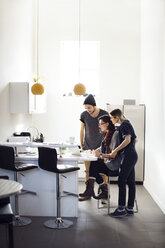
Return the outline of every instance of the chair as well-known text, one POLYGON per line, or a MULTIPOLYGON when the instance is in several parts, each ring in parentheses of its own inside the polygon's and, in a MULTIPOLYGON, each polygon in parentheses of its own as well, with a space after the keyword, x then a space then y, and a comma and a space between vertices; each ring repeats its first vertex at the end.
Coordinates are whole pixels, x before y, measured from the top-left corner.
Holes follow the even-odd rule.
MULTIPOLYGON (((13 216, 14 216, 11 208, 10 202, 10 198, 8 197, 6 198, 0 199, 0 224, 7 224, 8 226, 8 247, 10 248, 14 248, 13 229, 13 224, 12 226, 13 216)), ((9 179, 9 177, 7 176, 0 176, 0 179, 9 179)))
MULTIPOLYGON (((117 171, 109 171, 108 180, 108 196, 107 203, 108 203, 107 205, 108 215, 110 214, 110 210, 111 206, 110 201, 110 178, 113 177, 118 177, 119 175, 119 170, 115 170, 117 171)), ((135 208, 134 213, 138 213, 138 205, 136 197, 135 199, 135 208)), ((105 208, 105 206, 101 207, 100 206, 99 201, 98 199, 97 207, 98 209, 105 208)), ((103 204, 105 204, 104 201, 103 204)))
MULTIPOLYGON (((38 168, 38 166, 34 164, 29 164, 15 163, 15 156, 14 149, 13 147, 5 146, 0 146, 0 168, 2 169, 9 170, 14 172, 14 180, 18 182, 18 173, 28 170, 34 169, 38 168)), ((35 195, 36 195, 36 193, 32 191, 25 190, 23 189, 19 194, 15 195, 15 211, 13 225, 18 226, 23 226, 27 225, 31 223, 31 219, 26 217, 23 217, 19 215, 19 205, 18 196, 21 194, 24 194, 29 193, 35 195)), ((21 175, 23 175, 22 172, 21 175)))
MULTIPOLYGON (((70 227, 73 223, 72 221, 66 219, 62 219, 60 211, 60 200, 62 196, 61 195, 59 184, 59 175, 62 175, 66 173, 70 173, 76 171, 80 169, 81 168, 69 165, 65 165, 65 164, 57 166, 57 153, 56 149, 52 148, 42 147, 38 147, 39 153, 39 166, 41 169, 55 173, 56 173, 56 188, 57 208, 57 215, 55 219, 49 220, 44 223, 44 227, 45 226, 49 228, 62 229, 70 227)), ((70 193, 65 191, 62 193, 66 193, 67 195, 71 195, 73 196, 78 197, 78 195, 73 193, 70 193)))
MULTIPOLYGON (((108 205, 107 203, 108 215, 110 211, 110 177, 118 177, 119 173, 119 170, 115 170, 117 171, 109 171, 109 175, 107 175, 108 177, 108 197, 107 201, 108 205)), ((105 206, 101 206, 100 208, 100 200, 98 200, 97 207, 99 209, 107 207, 105 206)), ((106 204, 104 202, 101 203, 106 204)))

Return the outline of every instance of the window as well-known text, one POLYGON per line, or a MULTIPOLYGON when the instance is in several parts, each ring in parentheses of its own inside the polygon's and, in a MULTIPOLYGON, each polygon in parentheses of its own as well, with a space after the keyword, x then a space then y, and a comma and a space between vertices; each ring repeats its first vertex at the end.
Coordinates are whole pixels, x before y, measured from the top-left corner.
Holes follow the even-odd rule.
POLYGON ((100 42, 98 41, 81 41, 80 44, 80 50, 79 47, 79 42, 77 41, 62 41, 61 44, 61 49, 60 84, 60 90, 62 95, 67 95, 72 92, 73 92, 74 85, 78 83, 83 83, 86 87, 86 91, 87 93, 91 93, 97 95, 99 91, 99 73, 100 51, 100 42))

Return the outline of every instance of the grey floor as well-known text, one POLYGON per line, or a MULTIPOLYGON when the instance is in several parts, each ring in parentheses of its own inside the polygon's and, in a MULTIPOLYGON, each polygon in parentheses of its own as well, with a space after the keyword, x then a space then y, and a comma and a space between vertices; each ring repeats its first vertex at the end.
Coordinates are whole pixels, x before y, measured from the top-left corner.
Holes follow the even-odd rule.
MULTIPOLYGON (((79 215, 73 226, 71 228, 63 230, 55 230, 46 228, 42 225, 44 220, 48 219, 50 218, 32 217, 33 221, 31 225, 24 227, 14 228, 15 242, 15 248, 52 248, 56 247, 79 248, 114 248, 112 247, 119 248, 127 247, 138 248, 165 248, 165 216, 142 185, 137 185, 137 195, 139 210, 133 217, 126 217, 122 219, 114 219, 107 215, 107 209, 97 209, 97 201, 93 199, 83 202, 79 202, 79 215)), ((117 194, 118 190, 117 185, 111 185, 111 204, 115 207, 117 203, 117 194)), ((79 182, 79 191, 83 191, 84 187, 84 182, 79 182)), ((0 248, 6 248, 4 237, 0 244, 0 248)), ((115 209, 111 209, 112 212, 115 209)))

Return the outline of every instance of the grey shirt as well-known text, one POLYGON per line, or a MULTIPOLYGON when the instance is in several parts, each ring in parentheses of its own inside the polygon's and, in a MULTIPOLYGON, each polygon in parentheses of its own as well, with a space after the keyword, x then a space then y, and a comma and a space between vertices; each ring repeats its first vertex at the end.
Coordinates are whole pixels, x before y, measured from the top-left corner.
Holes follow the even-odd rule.
POLYGON ((85 128, 85 132, 83 148, 85 150, 92 149, 96 149, 99 147, 100 147, 103 136, 104 135, 100 133, 98 123, 98 118, 103 115, 108 115, 108 112, 101 109, 97 117, 93 117, 86 111, 82 112, 80 118, 80 122, 81 120, 84 124, 85 128))

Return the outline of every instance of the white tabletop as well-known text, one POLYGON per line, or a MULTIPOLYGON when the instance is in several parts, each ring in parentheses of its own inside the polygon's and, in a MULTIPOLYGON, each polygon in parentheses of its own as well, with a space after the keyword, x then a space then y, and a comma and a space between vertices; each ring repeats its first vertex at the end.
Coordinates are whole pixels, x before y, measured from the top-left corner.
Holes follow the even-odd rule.
POLYGON ((15 194, 21 191, 22 187, 23 187, 22 184, 19 183, 11 180, 1 179, 0 180, 0 198, 4 198, 15 194))
POLYGON ((63 147, 70 148, 74 148, 79 146, 76 144, 71 144, 64 142, 42 142, 44 143, 36 142, 4 142, 0 142, 0 145, 6 146, 17 147, 35 147, 33 148, 38 147, 46 147, 63 148, 63 147))
MULTIPOLYGON (((62 162, 65 161, 96 161, 98 158, 91 154, 80 153, 80 155, 73 155, 70 153, 65 153, 67 154, 63 154, 62 157, 58 156, 58 161, 62 162)), ((29 162, 31 161, 38 160, 38 155, 36 154, 18 154, 18 157, 16 157, 16 162, 21 160, 24 161, 29 161, 29 162)))

